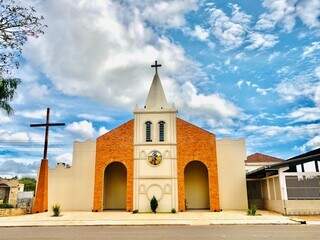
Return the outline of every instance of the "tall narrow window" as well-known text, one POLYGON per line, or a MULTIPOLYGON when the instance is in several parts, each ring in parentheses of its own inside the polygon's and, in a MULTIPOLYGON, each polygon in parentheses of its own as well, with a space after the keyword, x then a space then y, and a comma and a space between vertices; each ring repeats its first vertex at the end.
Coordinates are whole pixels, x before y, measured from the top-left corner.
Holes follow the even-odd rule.
POLYGON ((151 135, 151 129, 152 123, 149 121, 148 121, 144 124, 146 124, 146 142, 152 142, 151 135))
POLYGON ((164 141, 164 132, 165 122, 164 121, 160 121, 159 124, 159 141, 162 142, 164 141))

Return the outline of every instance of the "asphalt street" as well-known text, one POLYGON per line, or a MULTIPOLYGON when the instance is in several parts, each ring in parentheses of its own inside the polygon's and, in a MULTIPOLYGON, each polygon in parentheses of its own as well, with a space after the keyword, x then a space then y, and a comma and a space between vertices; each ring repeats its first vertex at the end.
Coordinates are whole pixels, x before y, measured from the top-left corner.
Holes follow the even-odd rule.
POLYGON ((213 225, 209 226, 94 226, 38 227, 0 227, 0 240, 19 240, 23 239, 34 240, 60 240, 64 239, 69 240, 87 240, 110 239, 115 240, 122 239, 131 240, 163 239, 181 240, 194 239, 198 240, 211 239, 219 240, 221 239, 234 240, 232 239, 251 240, 269 239, 275 240, 298 239, 309 240, 319 239, 320 233, 320 225, 213 225))

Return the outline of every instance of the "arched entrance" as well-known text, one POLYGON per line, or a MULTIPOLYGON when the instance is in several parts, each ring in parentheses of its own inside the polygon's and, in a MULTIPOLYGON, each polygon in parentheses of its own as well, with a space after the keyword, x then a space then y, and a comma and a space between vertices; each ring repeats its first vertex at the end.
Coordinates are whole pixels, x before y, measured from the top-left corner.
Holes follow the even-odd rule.
POLYGON ((184 171, 185 189, 186 210, 197 209, 210 209, 209 192, 208 175, 208 171, 206 166, 202 162, 198 161, 192 161, 187 164, 184 171))
POLYGON ((0 186, 0 202, 4 203, 8 203, 9 201, 10 187, 7 185, 3 183, 1 183, 0 186))
POLYGON ((106 167, 104 174, 104 186, 103 209, 106 210, 125 210, 126 208, 127 183, 127 172, 126 168, 123 163, 117 162, 113 162, 106 167))

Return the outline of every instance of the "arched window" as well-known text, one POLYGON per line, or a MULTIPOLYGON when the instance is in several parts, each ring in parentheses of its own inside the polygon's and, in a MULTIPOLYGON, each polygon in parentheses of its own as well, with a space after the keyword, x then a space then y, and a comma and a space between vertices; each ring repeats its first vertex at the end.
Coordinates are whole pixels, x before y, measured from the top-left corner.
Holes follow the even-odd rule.
POLYGON ((148 121, 144 124, 146 124, 146 142, 152 142, 151 134, 151 130, 152 124, 150 121, 148 121))
POLYGON ((164 121, 160 121, 159 124, 159 141, 162 142, 164 141, 164 136, 165 138, 164 134, 165 130, 164 132, 165 128, 164 130, 165 126, 165 122, 164 121))

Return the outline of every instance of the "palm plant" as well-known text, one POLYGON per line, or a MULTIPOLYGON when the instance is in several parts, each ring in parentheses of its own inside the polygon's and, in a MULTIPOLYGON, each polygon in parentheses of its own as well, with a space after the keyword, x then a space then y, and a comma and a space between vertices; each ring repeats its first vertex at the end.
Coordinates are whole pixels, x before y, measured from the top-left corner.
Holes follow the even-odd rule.
POLYGON ((16 90, 19 84, 20 84, 20 80, 15 78, 3 79, 2 77, 0 80, 0 109, 4 110, 8 115, 12 114, 13 113, 13 109, 9 103, 13 98, 16 90))

